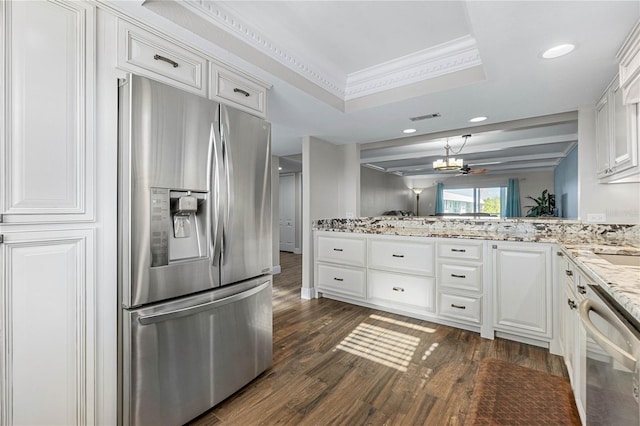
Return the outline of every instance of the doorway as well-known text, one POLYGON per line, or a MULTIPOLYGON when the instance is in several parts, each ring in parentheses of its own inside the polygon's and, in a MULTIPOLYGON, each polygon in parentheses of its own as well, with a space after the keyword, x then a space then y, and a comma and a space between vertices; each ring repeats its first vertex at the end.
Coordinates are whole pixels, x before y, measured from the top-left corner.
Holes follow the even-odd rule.
POLYGON ((280 216, 279 220, 280 228, 280 251, 295 252, 295 174, 280 175, 279 181, 280 191, 280 216))

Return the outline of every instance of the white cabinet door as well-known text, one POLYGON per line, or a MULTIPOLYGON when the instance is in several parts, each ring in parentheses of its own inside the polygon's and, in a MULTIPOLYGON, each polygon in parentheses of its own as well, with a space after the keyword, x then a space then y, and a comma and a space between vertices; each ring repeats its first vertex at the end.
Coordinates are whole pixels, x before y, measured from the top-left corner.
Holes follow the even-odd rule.
POLYGON ((0 47, 3 51, 2 67, 5 72, 2 87, 0 151, 0 213, 4 214, 4 223, 49 222, 87 220, 93 217, 94 132, 93 128, 94 82, 94 37, 95 9, 82 2, 24 1, 2 2, 0 10, 2 24, 0 47))
POLYGON ((551 245, 539 243, 499 243, 492 245, 494 288, 494 325, 496 329, 520 334, 544 337, 551 337, 552 302, 551 297, 551 245))
POLYGON ((637 147, 633 144, 637 144, 638 138, 637 132, 636 115, 637 104, 623 105, 623 93, 621 88, 616 84, 611 91, 611 122, 613 131, 610 160, 611 166, 616 173, 637 165, 637 147))
POLYGON ((596 172, 599 177, 605 177, 609 172, 609 107, 607 93, 600 100, 596 106, 596 172))
POLYGON ((94 235, 92 230, 4 233, 4 243, 0 244, 0 254, 4 271, 1 277, 0 344, 0 425, 83 425, 95 423, 95 388, 94 317, 93 259, 94 235))

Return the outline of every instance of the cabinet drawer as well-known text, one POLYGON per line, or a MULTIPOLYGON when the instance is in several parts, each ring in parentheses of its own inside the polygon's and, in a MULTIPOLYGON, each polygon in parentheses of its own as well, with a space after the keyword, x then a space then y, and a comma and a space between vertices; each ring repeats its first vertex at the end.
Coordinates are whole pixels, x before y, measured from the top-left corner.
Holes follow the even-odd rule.
POLYGON ((482 260, 482 256, 483 246, 482 242, 438 241, 438 257, 443 258, 461 259, 478 261, 482 260))
POLYGON ((439 280, 439 285, 452 288, 473 291, 482 291, 482 267, 479 265, 466 265, 443 262, 439 262, 439 272, 438 276, 439 280))
POLYGON ((206 97, 207 93, 203 76, 206 72, 207 60, 173 43, 130 24, 125 21, 118 20, 118 39, 117 65, 121 68, 139 75, 145 76, 199 95, 206 97))
POLYGON ((338 293, 361 297, 365 297, 365 270, 360 268, 339 267, 331 265, 317 264, 317 287, 320 291, 325 290, 338 293))
POLYGON ((441 315, 478 324, 481 322, 481 298, 463 296, 444 293, 440 293, 439 310, 441 315))
POLYGON ((217 100, 224 103, 233 105, 239 109, 264 117, 266 113, 266 88, 254 83, 248 79, 238 74, 224 68, 211 64, 210 71, 210 98, 217 100))
POLYGON ((434 276, 434 244, 430 242, 403 240, 398 241, 386 239, 371 239, 369 242, 369 267, 430 276, 434 276))
POLYGON ((417 307, 431 312, 435 311, 435 280, 432 278, 411 275, 369 270, 368 277, 368 298, 397 303, 417 307))
POLYGON ((354 266, 360 266, 364 267, 366 262, 366 244, 364 239, 343 237, 318 236, 317 241, 317 247, 316 260, 323 262, 327 262, 336 263, 354 266))

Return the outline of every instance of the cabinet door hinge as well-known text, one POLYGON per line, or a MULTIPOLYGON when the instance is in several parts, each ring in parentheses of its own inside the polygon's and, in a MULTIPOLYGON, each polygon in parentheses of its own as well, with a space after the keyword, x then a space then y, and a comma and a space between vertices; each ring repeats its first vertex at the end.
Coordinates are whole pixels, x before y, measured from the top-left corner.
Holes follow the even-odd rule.
POLYGON ((3 223, 3 214, 0 214, 0 223, 3 223))
POLYGON ((492 249, 496 249, 499 247, 496 245, 492 245, 492 249))
POLYGON ((4 242, 4 238, 2 234, 0 234, 0 243, 3 243, 4 242))
POLYGON ((556 251, 556 255, 561 257, 564 256, 563 253, 558 251, 557 253, 556 251))

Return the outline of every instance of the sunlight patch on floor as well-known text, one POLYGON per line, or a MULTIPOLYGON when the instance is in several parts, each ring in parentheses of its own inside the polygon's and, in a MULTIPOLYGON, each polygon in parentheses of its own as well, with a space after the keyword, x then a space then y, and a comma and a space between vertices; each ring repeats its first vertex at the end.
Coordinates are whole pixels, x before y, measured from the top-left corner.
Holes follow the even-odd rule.
POLYGON ((420 338, 391 330, 365 323, 361 323, 335 348, 364 358, 401 371, 405 373, 415 351, 420 342, 420 338))

